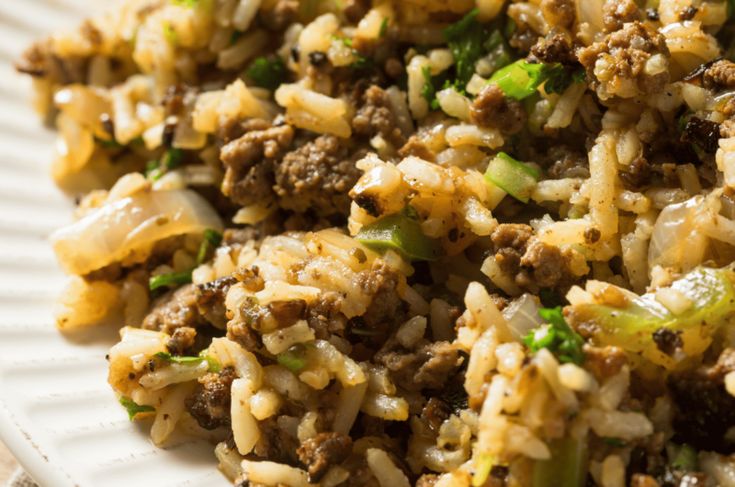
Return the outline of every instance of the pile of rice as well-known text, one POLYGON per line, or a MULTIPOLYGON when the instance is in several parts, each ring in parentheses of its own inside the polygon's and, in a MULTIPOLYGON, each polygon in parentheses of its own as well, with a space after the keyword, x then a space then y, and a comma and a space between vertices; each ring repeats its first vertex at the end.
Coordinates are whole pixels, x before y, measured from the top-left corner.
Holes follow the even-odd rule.
POLYGON ((481 0, 125 0, 111 13, 33 44, 16 66, 34 79, 35 107, 59 133, 51 174, 60 187, 78 198, 77 221, 51 236, 59 261, 72 278, 60 299, 56 320, 64 332, 102 323, 120 327, 121 340, 109 352, 109 382, 133 420, 149 422, 152 441, 163 448, 198 437, 212 442, 222 472, 238 486, 535 486, 735 486, 735 229, 735 62, 732 4, 721 0, 539 0, 523 1, 481 0))

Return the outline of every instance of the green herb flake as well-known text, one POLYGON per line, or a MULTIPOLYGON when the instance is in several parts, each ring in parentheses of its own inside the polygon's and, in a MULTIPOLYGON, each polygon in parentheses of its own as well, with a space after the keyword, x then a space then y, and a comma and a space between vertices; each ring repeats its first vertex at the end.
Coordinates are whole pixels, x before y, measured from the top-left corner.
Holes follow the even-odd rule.
POLYGON ((145 405, 140 405, 136 403, 131 399, 123 396, 119 400, 120 404, 126 409, 130 420, 133 421, 138 414, 151 412, 155 412, 155 408, 151 406, 145 405))
POLYGON ((477 17, 479 13, 479 9, 474 9, 459 21, 451 25, 444 29, 444 36, 455 61, 455 80, 453 84, 460 89, 464 88, 475 72, 475 63, 482 57, 485 34, 483 26, 478 22, 477 17))
POLYGON ((197 263, 201 264, 205 262, 210 252, 215 250, 221 244, 223 235, 215 230, 209 229, 204 231, 204 237, 199 249, 197 257, 197 263))
POLYGON ((160 160, 156 161, 156 160, 149 161, 146 166, 146 177, 154 182, 159 179, 167 172, 177 168, 181 165, 184 155, 183 150, 176 148, 169 148, 163 155, 160 160))
POLYGON ((563 363, 574 363, 581 366, 585 358, 582 349, 584 341, 567 323, 563 315, 561 307, 539 309, 539 314, 548 324, 531 331, 524 338, 525 345, 534 353, 544 348, 550 351, 563 363))
POLYGON ((113 138, 109 139, 104 139, 97 137, 95 137, 95 141, 100 145, 105 148, 110 149, 120 149, 124 147, 123 145, 118 142, 113 138))
POLYGON ((436 98, 436 91, 433 82, 430 67, 425 65, 422 69, 422 73, 424 78, 424 85, 422 86, 421 95, 428 103, 432 103, 436 98))
POLYGON ((674 469, 688 472, 696 470, 698 467, 698 459, 697 452, 694 448, 687 444, 682 444, 671 464, 674 469))
POLYGON ((154 276, 149 279, 149 289, 152 291, 165 287, 177 287, 181 285, 191 283, 192 281, 192 271, 179 272, 175 272, 154 276))
POLYGON ((197 6, 199 2, 199 0, 171 0, 171 4, 191 8, 193 8, 197 6))
POLYGON ((386 17, 384 17, 381 23, 380 29, 379 32, 379 38, 384 38, 386 35, 388 30, 389 24, 389 19, 386 17))
POLYGON ((207 361, 209 366, 209 372, 217 373, 222 370, 222 366, 220 362, 209 354, 207 348, 199 353, 199 357, 207 361))
POLYGON ((291 347, 287 350, 277 355, 276 358, 278 363, 292 372, 297 373, 306 367, 306 357, 305 359, 306 347, 302 344, 298 344, 291 347))
POLYGON ((178 34, 171 24, 165 23, 163 28, 164 30, 164 36, 169 43, 174 46, 178 45, 179 40, 178 38, 178 34))
POLYGON ((626 442, 623 440, 619 438, 611 437, 603 437, 602 440, 606 445, 616 448, 621 448, 626 446, 626 442))
POLYGON ((201 363, 205 360, 203 357, 195 356, 181 356, 173 355, 167 352, 159 352, 154 355, 154 357, 159 359, 170 363, 174 363, 184 365, 195 365, 201 363))
POLYGON ((252 63, 246 72, 247 76, 252 80, 255 85, 273 91, 285 81, 287 76, 287 69, 285 64, 280 57, 267 58, 265 57, 259 57, 252 63))

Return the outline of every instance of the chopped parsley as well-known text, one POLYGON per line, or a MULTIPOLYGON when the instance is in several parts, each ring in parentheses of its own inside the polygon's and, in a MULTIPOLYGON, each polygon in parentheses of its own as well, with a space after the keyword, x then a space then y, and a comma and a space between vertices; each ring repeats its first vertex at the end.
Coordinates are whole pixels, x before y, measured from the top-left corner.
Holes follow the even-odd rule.
POLYGON ((287 69, 285 64, 280 57, 267 58, 265 57, 259 57, 252 63, 246 72, 247 75, 253 82, 257 86, 271 90, 275 90, 279 86, 286 80, 287 74, 287 69))
POLYGON ((573 363, 580 365, 585 360, 582 348, 584 341, 567 323, 563 316, 561 307, 539 309, 539 314, 548 324, 535 329, 528 333, 523 340, 526 345, 533 353, 545 348, 550 351, 563 363, 573 363))
POLYGON ((151 406, 145 405, 140 405, 136 403, 131 399, 123 396, 119 400, 120 404, 126 409, 130 420, 134 420, 137 415, 142 413, 155 412, 155 408, 151 406))
POLYGON ((149 289, 152 291, 165 287, 177 287, 181 285, 191 283, 192 281, 192 270, 182 272, 175 272, 154 276, 149 279, 149 289))
POLYGON ((472 77, 475 71, 475 63, 483 56, 484 52, 483 44, 486 37, 486 31, 477 19, 479 11, 476 7, 459 21, 447 27, 444 31, 444 36, 447 41, 448 46, 453 55, 455 62, 455 79, 453 84, 459 89, 463 89, 472 77))
POLYGON ((181 165, 183 158, 183 150, 175 148, 169 148, 163 155, 160 160, 148 161, 146 168, 146 176, 153 181, 160 179, 165 173, 178 167, 181 165))
POLYGON ((208 229, 204 231, 204 238, 200 246, 197 257, 197 263, 202 264, 207 258, 210 252, 216 249, 220 244, 223 238, 222 234, 216 231, 217 230, 208 229))

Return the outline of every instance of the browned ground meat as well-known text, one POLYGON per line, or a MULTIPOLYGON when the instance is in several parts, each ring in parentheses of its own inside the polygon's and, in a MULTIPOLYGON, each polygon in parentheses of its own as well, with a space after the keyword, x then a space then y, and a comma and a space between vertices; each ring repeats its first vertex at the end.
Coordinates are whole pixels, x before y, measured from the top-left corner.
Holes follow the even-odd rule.
POLYGON ((340 464, 351 454, 352 448, 352 441, 350 437, 336 432, 326 432, 317 434, 315 437, 303 441, 297 451, 297 454, 300 461, 307 469, 310 483, 318 483, 332 466, 340 464))
POLYGON ((548 36, 539 38, 538 42, 531 48, 530 54, 531 60, 547 63, 555 63, 557 62, 568 65, 577 63, 577 59, 574 51, 573 42, 569 35, 561 32, 551 32, 548 36))
POLYGON ((175 329, 171 337, 168 341, 166 346, 169 352, 174 355, 185 355, 187 351, 191 349, 194 345, 196 337, 196 329, 189 327, 181 327, 175 329))
POLYGON ((228 143, 221 150, 220 157, 226 168, 225 175, 222 184, 222 192, 235 203, 243 206, 255 203, 267 203, 272 200, 274 196, 272 188, 274 183, 273 170, 273 163, 291 143, 293 139, 294 131, 291 126, 285 125, 273 127, 267 121, 260 121, 258 125, 254 123, 250 130, 240 137, 228 143))
POLYGON ((356 161, 363 156, 363 151, 350 154, 349 141, 330 135, 323 135, 287 154, 276 168, 274 189, 280 199, 280 205, 284 208, 298 212, 313 211, 322 216, 345 215, 349 213, 350 199, 347 193, 357 181, 361 173, 355 166, 356 161))
POLYGON ((59 84, 81 83, 86 80, 88 60, 85 58, 71 56, 62 58, 52 52, 50 41, 44 40, 32 44, 23 54, 14 67, 20 72, 35 77, 48 79, 59 84))
POLYGON ((592 372, 596 379, 601 382, 617 374, 627 362, 626 356, 623 350, 617 347, 608 346, 606 347, 596 347, 589 345, 585 345, 584 350, 585 360, 584 365, 586 369, 592 372))
POLYGON ((381 262, 370 270, 361 272, 358 278, 358 282, 362 290, 367 294, 372 296, 372 301, 366 312, 361 318, 368 327, 378 327, 389 324, 401 319, 404 313, 403 302, 398 294, 397 288, 400 281, 400 276, 398 272, 392 269, 386 264, 381 262))
POLYGON ((705 88, 721 90, 724 89, 731 89, 735 87, 735 63, 725 58, 714 63, 706 69, 703 75, 703 83, 705 88))
POLYGON ((197 305, 197 291, 194 285, 190 284, 181 287, 175 291, 167 293, 155 301, 152 309, 149 314, 145 317, 142 324, 142 328, 152 330, 158 330, 169 334, 173 333, 175 329, 182 327, 190 327, 194 328, 204 323, 198 312, 197 305))
POLYGON ((338 293, 332 292, 325 293, 321 293, 318 299, 310 305, 307 311, 307 321, 309 325, 315 332, 316 337, 320 339, 328 339, 331 334, 343 335, 347 319, 340 311, 342 298, 338 293))
POLYGON ((299 463, 297 453, 299 442, 297 438, 293 436, 278 424, 276 417, 271 417, 259 422, 259 426, 261 435, 254 448, 254 452, 257 456, 271 461, 296 465, 299 463))
POLYGON ((541 288, 551 288, 568 286, 573 280, 569 270, 569 257, 566 252, 562 252, 558 247, 546 244, 533 238, 533 230, 528 225, 520 224, 500 224, 490 237, 494 245, 495 259, 502 271, 514 278, 516 284, 521 287, 533 291, 537 291, 541 288))
POLYGON ((416 391, 424 389, 437 390, 441 389, 460 366, 462 360, 456 347, 449 342, 439 341, 431 343, 425 342, 414 351, 407 351, 391 338, 375 356, 375 361, 386 366, 396 384, 409 391, 416 391))
POLYGON ((434 152, 416 135, 411 135, 404 146, 400 148, 399 153, 401 157, 415 156, 430 162, 434 160, 434 152))
POLYGON ((364 136, 371 138, 376 135, 380 134, 384 139, 392 144, 396 147, 400 147, 405 143, 406 137, 397 125, 395 116, 392 111, 387 93, 380 87, 373 85, 368 88, 363 95, 362 105, 357 112, 352 121, 352 126, 355 133, 364 136))
POLYGON ((572 0, 542 0, 540 5, 542 13, 549 24, 553 27, 569 29, 573 26, 576 18, 576 11, 575 2, 572 0))
POLYGON ((551 148, 547 153, 550 166, 547 171, 549 177, 554 179, 569 178, 589 178, 590 175, 588 161, 586 155, 572 149, 567 146, 559 145, 551 148))
POLYGON ((620 171, 619 174, 621 180, 626 188, 634 190, 639 189, 648 184, 649 184, 652 174, 652 169, 650 164, 647 159, 641 156, 637 158, 626 168, 620 171))
POLYGON ((285 327, 293 324, 300 319, 304 318, 306 309, 306 301, 299 299, 295 300, 271 302, 268 306, 269 312, 278 323, 279 327, 285 327))
POLYGON ((620 29, 626 23, 640 20, 641 16, 641 12, 634 0, 606 0, 603 6, 603 20, 606 30, 610 32, 620 29))
POLYGON ((209 373, 198 379, 199 383, 194 393, 186 399, 186 409, 201 427, 211 430, 221 426, 228 426, 230 422, 230 388, 233 381, 236 377, 236 373, 232 367, 226 367, 217 373, 209 373))
POLYGON ((349 21, 356 24, 366 15, 369 9, 371 4, 369 0, 348 0, 344 7, 344 14, 349 21))
POLYGON ((439 429, 444 421, 449 418, 452 412, 452 409, 449 404, 436 397, 431 397, 424 406, 421 412, 420 419, 428 426, 431 431, 438 434, 439 429))
POLYGON ((507 134, 514 134, 521 130, 525 124, 526 114, 520 102, 511 99, 505 96, 504 92, 495 84, 488 84, 476 97, 470 107, 470 116, 473 123, 484 127, 495 128, 507 134))
POLYGON ((201 315, 209 322, 216 327, 224 329, 226 325, 227 321, 225 305, 225 298, 229 288, 238 281, 233 277, 227 276, 197 286, 197 307, 201 315))
POLYGON ((648 25, 635 21, 624 25, 622 29, 608 34, 604 39, 578 51, 578 60, 586 68, 587 79, 597 91, 600 98, 607 99, 613 96, 628 98, 641 95, 658 93, 670 79, 668 69, 653 75, 647 74, 645 69, 647 61, 653 56, 659 54, 666 58, 670 55, 663 35, 648 25), (597 64, 600 59, 607 61, 608 67, 601 70, 597 64))
POLYGON ((676 408, 674 427, 678 436, 676 440, 685 442, 698 449, 713 450, 729 454, 735 450, 735 444, 727 439, 726 432, 735 425, 735 398, 726 391, 724 385, 724 376, 735 369, 735 349, 728 348, 723 351, 713 366, 701 366, 695 370, 671 376, 669 386, 676 408))

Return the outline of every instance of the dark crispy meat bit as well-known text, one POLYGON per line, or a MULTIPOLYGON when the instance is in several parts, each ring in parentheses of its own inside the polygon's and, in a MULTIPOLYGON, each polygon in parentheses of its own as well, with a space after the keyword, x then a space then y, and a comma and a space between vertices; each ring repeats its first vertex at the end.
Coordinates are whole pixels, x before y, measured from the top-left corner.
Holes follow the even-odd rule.
POLYGON ((193 394, 187 398, 186 403, 187 410, 202 428, 211 430, 221 426, 228 426, 230 422, 230 388, 233 381, 236 377, 233 367, 225 367, 218 373, 208 373, 198 380, 199 384, 193 394))
POLYGON ((666 328, 660 328, 654 332, 652 338, 658 349, 663 353, 670 356, 683 346, 683 341, 681 337, 681 331, 676 331, 666 328))
POLYGON ((306 302, 303 300, 297 299, 299 300, 281 301, 271 302, 268 307, 271 314, 278 323, 280 327, 285 327, 293 324, 304 317, 306 308, 306 302))
POLYGON ((397 123, 391 107, 388 94, 380 87, 373 85, 368 88, 363 95, 362 104, 352 121, 352 126, 355 133, 371 138, 379 134, 386 140, 396 147, 401 147, 405 142, 405 138, 407 134, 403 134, 397 123))
POLYGON ((291 143, 293 139, 294 132, 292 127, 288 125, 272 127, 267 122, 263 122, 255 129, 248 132, 224 146, 221 151, 220 157, 226 168, 225 175, 222 184, 222 192, 235 203, 243 206, 255 203, 267 203, 273 200, 274 196, 272 188, 274 181, 273 170, 274 162, 291 143))
POLYGON ((484 127, 495 128, 507 134, 514 134, 521 130, 525 124, 526 114, 520 102, 511 99, 505 96, 503 91, 495 84, 489 84, 480 92, 474 100, 470 108, 470 115, 472 122, 484 127))
POLYGON ((380 263, 368 271, 361 272, 358 278, 359 285, 365 293, 372 296, 372 301, 362 319, 369 327, 375 327, 400 320, 403 314, 403 302, 398 294, 397 288, 400 282, 400 274, 384 263, 380 263))
POLYGON ((340 311, 342 298, 338 293, 332 292, 320 293, 319 298, 309 306, 307 313, 307 321, 309 325, 315 332, 316 337, 322 339, 328 339, 331 334, 343 335, 346 323, 346 318, 340 311))
POLYGON ((86 81, 87 69, 88 64, 86 59, 72 56, 63 58, 56 55, 52 49, 52 44, 50 40, 43 40, 35 43, 26 50, 15 65, 16 70, 20 72, 34 77, 45 78, 59 84, 82 83, 86 81))
POLYGON ((575 54, 572 40, 568 35, 560 32, 552 32, 547 36, 539 39, 537 43, 531 48, 530 54, 535 61, 546 63, 560 63, 568 65, 577 63, 577 59, 575 54))
POLYGON ((634 0, 606 0, 603 6, 603 20, 606 30, 610 32, 621 29, 625 23, 641 20, 641 12, 634 0))
POLYGON ((279 425, 275 417, 271 417, 258 423, 262 434, 256 444, 254 450, 255 455, 262 458, 281 463, 286 463, 292 465, 298 465, 299 461, 296 453, 299 446, 298 439, 293 436, 287 431, 279 425))
POLYGON ((189 327, 181 327, 175 329, 171 337, 167 343, 167 348, 170 353, 174 355, 186 355, 186 352, 190 350, 194 346, 196 337, 196 329, 189 327))
POLYGON ((651 166, 646 158, 641 156, 637 158, 625 169, 620 171, 619 175, 627 189, 639 189, 650 183, 652 173, 651 166))
POLYGON ((196 287, 190 284, 168 293, 156 300, 152 310, 144 319, 142 324, 142 328, 152 330, 157 330, 162 331, 168 334, 172 334, 175 329, 182 327, 189 327, 194 328, 204 323, 202 317, 199 315, 197 305, 197 294, 196 287))
POLYGON ((570 29, 574 24, 576 16, 576 8, 573 0, 542 0, 540 5, 543 16, 552 27, 570 29))
POLYGON ((663 35, 650 26, 637 21, 625 24, 622 28, 611 33, 604 39, 578 51, 578 59, 585 68, 588 80, 602 99, 608 99, 614 96, 629 98, 637 96, 658 93, 669 80, 668 61, 670 54, 663 35), (654 70, 654 74, 648 74, 647 63, 654 55, 660 55, 657 62, 661 62, 661 69, 654 70))
POLYGON ((444 421, 449 418, 452 412, 451 406, 442 400, 436 397, 431 397, 422 409, 420 419, 426 423, 430 430, 438 434, 439 429, 444 421))
POLYGON ((230 287, 238 281, 233 277, 224 277, 196 286, 197 294, 197 305, 199 312, 205 319, 216 327, 224 329, 226 325, 227 321, 225 305, 225 298, 230 287))
POLYGON ((314 483, 319 482, 333 465, 337 465, 343 462, 350 454, 352 450, 352 441, 350 437, 336 432, 318 433, 315 437, 305 440, 297 450, 298 457, 301 463, 306 466, 309 476, 309 482, 314 483))
POLYGON ((407 352, 390 339, 375 356, 376 361, 386 366, 390 372, 395 383, 406 390, 415 391, 423 389, 438 390, 442 388, 450 377, 456 372, 462 361, 458 351, 453 345, 448 342, 441 341, 430 343, 425 343, 412 352, 407 352))
POLYGON ((715 153, 718 148, 718 143, 720 136, 720 124, 707 120, 696 117, 692 117, 688 119, 681 137, 682 141, 696 144, 707 153, 715 153))
POLYGON ((355 162, 363 155, 362 150, 350 155, 349 142, 331 135, 323 135, 287 154, 277 166, 275 174, 275 191, 280 198, 280 205, 284 208, 299 212, 311 210, 322 216, 345 215, 349 213, 350 199, 347 193, 357 181, 361 173, 355 166, 355 162))
POLYGON ((548 152, 549 159, 551 164, 548 170, 549 176, 555 179, 568 178, 588 178, 590 175, 587 157, 579 152, 572 149, 564 145, 552 147, 548 152))
POLYGON ((727 439, 726 432, 735 425, 735 398, 726 391, 724 385, 724 376, 735 369, 735 349, 728 348, 722 352, 716 364, 712 366, 702 366, 695 370, 674 375, 669 379, 669 385, 676 408, 676 412, 673 424, 676 434, 675 441, 688 443, 697 449, 712 450, 722 453, 732 453, 735 449, 735 444, 727 439))
POLYGON ((345 6, 343 11, 345 16, 350 22, 355 24, 359 22, 367 13, 369 9, 371 4, 370 0, 348 0, 345 6))
POLYGON ((731 89, 735 87, 735 63, 729 60, 723 59, 713 63, 713 64, 706 69, 703 75, 703 83, 705 88, 718 90, 725 89, 731 89))

